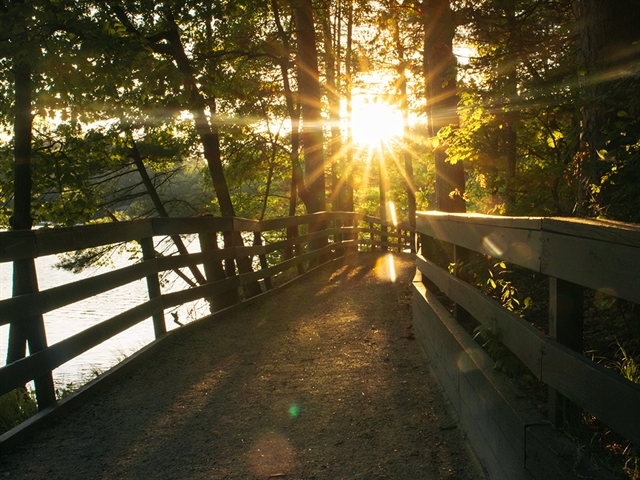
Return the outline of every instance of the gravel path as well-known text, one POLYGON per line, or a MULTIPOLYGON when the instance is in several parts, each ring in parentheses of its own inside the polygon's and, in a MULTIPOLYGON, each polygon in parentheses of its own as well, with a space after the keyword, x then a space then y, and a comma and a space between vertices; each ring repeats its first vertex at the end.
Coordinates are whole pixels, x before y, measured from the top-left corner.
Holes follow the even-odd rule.
POLYGON ((191 332, 169 348, 162 348, 128 377, 121 380, 103 396, 82 405, 0 461, 0 478, 65 479, 161 478, 166 479, 257 479, 276 478, 299 479, 485 479, 430 374, 411 329, 410 283, 415 269, 409 255, 394 255, 391 263, 386 255, 362 254, 349 260, 333 262, 271 296, 240 307, 218 322, 191 332), (390 263, 395 264, 396 283, 388 280, 390 263))

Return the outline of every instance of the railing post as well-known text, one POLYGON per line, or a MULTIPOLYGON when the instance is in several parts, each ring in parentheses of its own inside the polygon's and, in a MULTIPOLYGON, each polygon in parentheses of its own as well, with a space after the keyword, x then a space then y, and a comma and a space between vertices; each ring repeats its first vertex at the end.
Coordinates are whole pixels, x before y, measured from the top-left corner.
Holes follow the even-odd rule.
MULTIPOLYGON (((254 232, 254 243, 253 241, 254 246, 263 246, 262 235, 261 237, 261 232, 254 232)), ((266 255, 260 253, 259 258, 261 269, 268 269, 268 263, 266 259, 266 255)), ((269 290, 273 288, 272 284, 271 277, 265 277, 264 281, 265 283, 266 290, 269 290)))
POLYGON ((374 231, 375 231, 373 222, 369 222, 370 234, 370 238, 371 250, 372 252, 375 251, 375 247, 376 243, 374 231))
MULTIPOLYGON (((470 251, 467 249, 458 245, 454 245, 453 256, 454 268, 455 276, 468 284, 470 279, 468 269, 466 268, 468 265, 470 257, 470 251)), ((467 322, 471 319, 470 313, 456 303, 454 309, 454 315, 457 321, 463 324, 467 322)))
POLYGON ((387 234, 388 230, 387 226, 382 223, 385 222, 385 219, 381 219, 380 227, 381 251, 385 252, 389 250, 389 246, 387 245, 389 242, 389 237, 387 234))
MULTIPOLYGON (((161 290, 157 271, 156 273, 147 276, 147 287, 150 300, 161 297, 161 290)), ((153 261, 156 257, 153 239, 153 237, 148 237, 140 239, 140 244, 142 249, 144 261, 153 261)), ((166 325, 163 309, 152 315, 155 338, 158 338, 166 333, 166 325)))
MULTIPOLYGON (((584 288, 579 285, 556 278, 549 277, 549 336, 559 343, 581 354, 583 353, 583 318, 584 288)), ((580 413, 577 406, 553 389, 549 388, 548 405, 549 420, 556 426, 560 427, 566 422, 573 422, 580 413)))
MULTIPOLYGON (((208 298, 210 305, 210 312, 212 313, 237 303, 237 288, 231 291, 215 292, 208 298)), ((226 277, 224 269, 221 261, 208 261, 203 264, 206 277, 208 283, 224 280, 226 277)), ((214 251, 219 250, 217 239, 217 232, 204 232, 199 234, 200 247, 202 252, 214 251)))
MULTIPOLYGON (((28 341, 30 354, 46 349, 47 343, 43 317, 41 314, 21 320, 20 324, 14 323, 10 324, 7 364, 25 357, 26 353, 26 345, 28 341)), ((14 272, 13 297, 38 292, 38 284, 34 258, 14 260, 13 265, 14 272)), ((38 409, 41 410, 56 403, 52 373, 50 372, 34 379, 38 409)))

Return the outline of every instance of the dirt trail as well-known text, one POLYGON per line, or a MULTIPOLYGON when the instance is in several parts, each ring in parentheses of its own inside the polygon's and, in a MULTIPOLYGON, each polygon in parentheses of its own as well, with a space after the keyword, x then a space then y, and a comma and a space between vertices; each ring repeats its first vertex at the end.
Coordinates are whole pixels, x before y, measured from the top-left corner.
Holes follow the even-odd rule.
POLYGON ((432 378, 411 331, 410 282, 415 268, 409 256, 395 255, 392 262, 376 254, 362 254, 348 261, 327 265, 280 292, 234 311, 221 321, 192 332, 170 348, 164 348, 100 398, 84 404, 8 456, 0 459, 0 478, 65 479, 161 478, 166 479, 286 478, 291 479, 485 479, 432 378), (396 282, 388 281, 390 262, 395 269, 396 282))

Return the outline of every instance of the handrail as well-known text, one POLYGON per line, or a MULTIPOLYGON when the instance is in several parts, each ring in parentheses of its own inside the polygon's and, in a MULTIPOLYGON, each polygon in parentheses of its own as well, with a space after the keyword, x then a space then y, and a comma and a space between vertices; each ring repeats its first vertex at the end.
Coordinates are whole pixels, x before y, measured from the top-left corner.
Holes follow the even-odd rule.
POLYGON ((30 345, 46 345, 40 349, 31 349, 31 354, 0 368, 0 396, 35 379, 38 405, 41 409, 55 403, 51 371, 59 366, 120 332, 153 316, 156 339, 167 333, 163 310, 183 303, 205 298, 213 304, 212 311, 229 306, 229 298, 241 301, 238 290, 243 286, 262 281, 259 291, 272 288, 271 279, 292 268, 301 274, 305 269, 362 247, 403 251, 411 247, 412 233, 406 224, 396 226, 384 220, 352 212, 321 212, 315 214, 258 221, 233 217, 157 218, 114 223, 61 228, 0 232, 0 262, 32 262, 36 257, 126 242, 138 242, 142 247, 144 258, 140 263, 46 290, 35 291, 0 301, 0 324, 24 329, 30 345), (146 277, 149 289, 148 301, 51 346, 47 346, 42 314, 146 277), (157 276, 164 271, 200 265, 204 267, 208 283, 172 293, 161 293, 157 276), (196 233, 200 236, 201 252, 167 257, 155 257, 153 237, 196 233), (218 248, 218 238, 233 232, 252 233, 253 245, 218 248), (260 262, 249 261, 250 270, 243 269, 239 259, 258 257, 260 262), (270 254, 281 250, 283 260, 276 264, 270 254), (264 233, 268 233, 276 240, 264 246, 264 233))
POLYGON ((497 333, 499 340, 528 367, 535 376, 550 387, 550 418, 554 420, 555 406, 551 404, 557 392, 586 410, 611 428, 640 446, 640 386, 583 356, 581 351, 582 339, 582 294, 584 286, 640 304, 640 226, 616 222, 544 217, 504 217, 470 214, 448 214, 436 212, 422 212, 417 215, 416 230, 423 248, 417 257, 417 267, 428 289, 435 287, 449 297, 460 309, 497 333), (428 252, 438 241, 449 254, 449 262, 456 263, 468 259, 468 252, 473 251, 522 266, 550 277, 550 338, 536 328, 466 282, 462 273, 451 274, 433 262, 428 252))

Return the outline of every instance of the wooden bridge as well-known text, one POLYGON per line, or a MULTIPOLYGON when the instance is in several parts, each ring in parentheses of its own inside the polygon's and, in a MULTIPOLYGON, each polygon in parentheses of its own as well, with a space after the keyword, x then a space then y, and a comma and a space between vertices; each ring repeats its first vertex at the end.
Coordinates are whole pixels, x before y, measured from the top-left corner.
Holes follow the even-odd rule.
POLYGON ((0 262, 12 261, 20 279, 17 296, 0 302, 0 324, 13 326, 9 349, 13 361, 0 369, 0 395, 34 380, 40 413, 0 438, 3 452, 25 442, 0 462, 0 470, 39 477, 65 478, 82 467, 89 478, 155 476, 167 478, 257 478, 284 476, 303 478, 479 478, 483 476, 461 450, 464 441, 440 404, 415 348, 420 344, 488 478, 607 478, 606 472, 589 471, 590 465, 578 461, 575 447, 553 427, 570 401, 634 443, 640 446, 640 387, 582 355, 582 288, 596 289, 635 303, 640 302, 640 229, 632 225, 550 218, 517 218, 429 213, 418 214, 416 231, 355 213, 325 213, 259 222, 235 218, 156 219, 72 228, 0 233, 0 262), (463 266, 477 255, 500 259, 549 277, 549 324, 547 335, 470 285, 463 266), (157 339, 117 367, 68 397, 56 401, 51 371, 95 345, 151 317, 157 339), (134 240, 141 245, 144 259, 141 263, 45 291, 38 291, 33 258, 134 240), (149 301, 48 347, 42 314, 142 278, 148 281, 149 301), (464 327, 471 319, 483 325, 549 389, 549 419, 506 378, 464 327), (214 314, 167 334, 164 310, 200 298, 210 300, 214 314), (158 257, 155 247, 159 238, 199 235, 200 253, 158 257), (162 293, 158 275, 166 270, 190 269, 197 283, 181 292, 162 293), (401 313, 412 290, 413 332, 401 313), (50 458, 59 443, 72 450, 59 465, 50 458), (101 416, 98 430, 83 429, 82 423, 101 416), (61 420, 52 428, 42 429, 42 423, 57 416, 61 420), (419 254, 412 253, 414 237, 419 240, 419 254), (122 436, 114 443, 114 425, 122 436), (299 313, 291 321, 284 311, 299 313), (61 414, 77 407, 73 416, 61 414))

